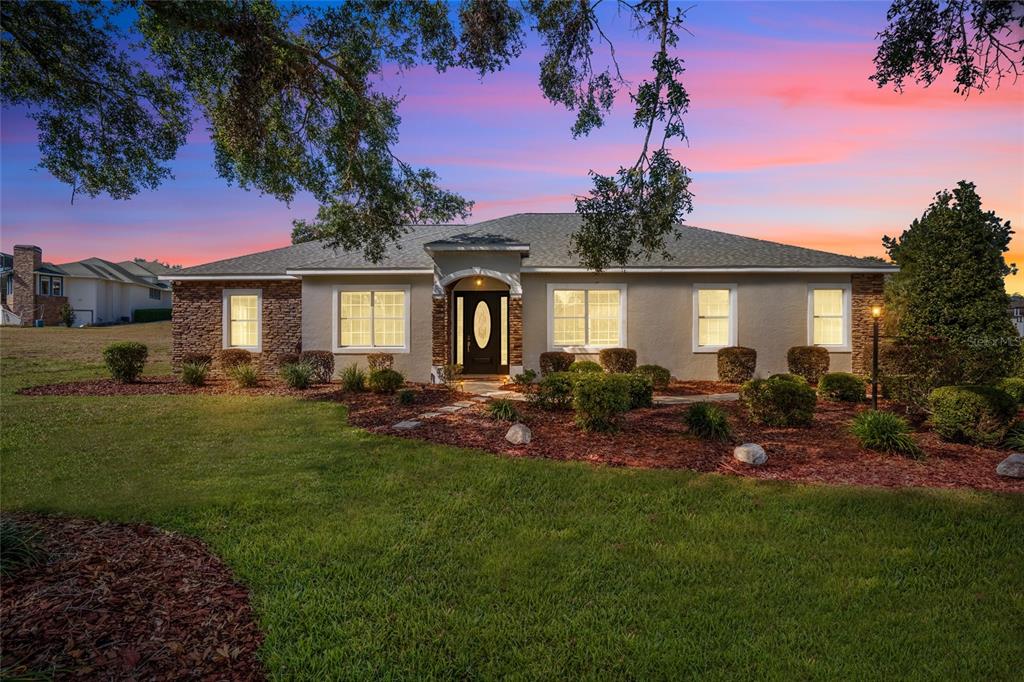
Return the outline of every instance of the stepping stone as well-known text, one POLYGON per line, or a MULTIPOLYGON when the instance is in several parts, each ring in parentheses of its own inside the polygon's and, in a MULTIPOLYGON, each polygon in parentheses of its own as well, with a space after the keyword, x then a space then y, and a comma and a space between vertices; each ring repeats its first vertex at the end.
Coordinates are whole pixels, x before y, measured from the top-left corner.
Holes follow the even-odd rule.
POLYGON ((442 415, 440 412, 427 412, 417 416, 417 419, 427 419, 435 417, 442 415))
POLYGON ((395 424, 392 428, 396 430, 409 430, 417 427, 421 425, 421 422, 414 420, 405 420, 399 422, 395 424))
POLYGON ((465 408, 459 405, 447 405, 449 406, 442 407, 438 409, 438 412, 448 414, 455 413, 465 408))
POLYGON ((454 405, 462 407, 469 407, 473 405, 473 402, 469 401, 459 401, 455 403, 454 404, 454 405))
POLYGON ((492 391, 484 394, 485 396, 493 398, 508 397, 515 392, 507 391, 492 391))
POLYGON ((471 399, 475 402, 486 402, 490 399, 484 396, 478 396, 471 399))

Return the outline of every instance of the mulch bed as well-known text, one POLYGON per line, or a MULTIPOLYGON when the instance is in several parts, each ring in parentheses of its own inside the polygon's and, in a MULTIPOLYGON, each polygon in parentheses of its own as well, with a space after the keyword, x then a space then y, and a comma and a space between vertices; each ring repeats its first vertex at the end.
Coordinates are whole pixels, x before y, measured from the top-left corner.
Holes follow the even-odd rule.
MULTIPOLYGON (((735 393, 739 391, 741 385, 718 381, 687 381, 673 380, 667 388, 656 390, 656 395, 682 396, 718 394, 723 393, 735 393)), ((509 381, 501 386, 501 390, 522 393, 526 392, 526 387, 509 381)))
MULTIPOLYGON (((995 475, 995 466, 1009 454, 1005 450, 942 442, 933 432, 920 432, 916 439, 928 456, 920 461, 861 449, 846 429, 856 412, 867 407, 821 401, 813 425, 805 428, 773 428, 751 423, 738 403, 720 403, 734 427, 735 443, 709 443, 687 435, 681 419, 687 405, 663 406, 632 411, 626 414, 622 429, 616 434, 593 434, 580 431, 573 423, 571 412, 547 412, 522 402, 516 405, 533 434, 532 443, 516 447, 503 439, 510 424, 491 420, 481 407, 472 407, 455 414, 426 420, 421 427, 402 434, 407 437, 450 445, 480 449, 507 456, 527 456, 646 468, 676 468, 768 479, 832 484, 901 487, 967 488, 998 491, 1024 492, 1024 482, 995 475), (738 441, 762 444, 770 458, 763 467, 752 467, 732 459, 732 449, 738 441)), ((380 422, 374 427, 364 419, 362 425, 382 433, 394 433, 389 422, 380 422)))
POLYGON ((305 390, 291 389, 279 381, 262 380, 260 385, 252 388, 239 388, 230 380, 219 378, 209 378, 204 386, 195 387, 184 384, 176 376, 145 376, 132 383, 120 383, 110 379, 95 379, 28 387, 19 391, 19 395, 38 396, 117 396, 140 395, 186 395, 190 394, 207 395, 233 394, 240 395, 274 395, 317 398, 340 392, 336 384, 315 385, 305 390))
POLYGON ((250 609, 247 590, 233 580, 229 570, 201 542, 146 526, 18 515, 17 519, 38 527, 47 562, 38 566, 24 568, 4 582, 0 596, 2 663, 5 676, 24 676, 32 672, 60 678, 134 680, 211 679, 244 680, 263 679, 266 675, 256 653, 263 639, 250 609))

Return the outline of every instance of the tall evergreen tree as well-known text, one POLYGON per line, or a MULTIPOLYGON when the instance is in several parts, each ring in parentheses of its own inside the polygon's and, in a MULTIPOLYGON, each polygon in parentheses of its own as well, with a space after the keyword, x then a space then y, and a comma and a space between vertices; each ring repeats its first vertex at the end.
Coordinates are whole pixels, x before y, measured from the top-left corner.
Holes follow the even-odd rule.
POLYGON ((1010 222, 1001 220, 993 211, 984 211, 974 183, 961 181, 955 189, 940 191, 925 213, 897 238, 886 237, 882 240, 891 258, 901 271, 892 277, 886 288, 886 302, 892 321, 890 331, 904 338, 920 340, 935 338, 943 339, 960 359, 961 381, 982 383, 1013 372, 1020 351, 1018 337, 1008 313, 1009 297, 1005 291, 1003 277, 1016 271, 1015 264, 1007 264, 1004 258, 1012 233, 1010 222))

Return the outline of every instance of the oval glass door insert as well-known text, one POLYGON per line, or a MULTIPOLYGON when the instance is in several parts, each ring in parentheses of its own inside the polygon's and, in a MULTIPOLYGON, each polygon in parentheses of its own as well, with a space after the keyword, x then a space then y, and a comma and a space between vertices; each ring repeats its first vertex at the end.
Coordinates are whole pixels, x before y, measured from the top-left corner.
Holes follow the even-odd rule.
POLYGON ((491 316, 489 308, 485 301, 479 301, 474 312, 474 321, 473 325, 476 344, 478 348, 485 348, 488 344, 491 332, 491 316))

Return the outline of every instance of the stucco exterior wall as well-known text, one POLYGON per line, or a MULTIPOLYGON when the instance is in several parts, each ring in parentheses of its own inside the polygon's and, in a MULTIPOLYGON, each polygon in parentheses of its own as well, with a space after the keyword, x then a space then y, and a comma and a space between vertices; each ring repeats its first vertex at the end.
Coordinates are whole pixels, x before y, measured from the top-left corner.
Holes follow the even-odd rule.
MULTIPOLYGON (((381 349, 394 355, 394 367, 412 381, 429 382, 431 373, 432 321, 432 297, 433 277, 429 275, 401 275, 397 276, 305 276, 302 281, 302 350, 333 350, 333 287, 337 285, 365 285, 370 288, 373 284, 410 285, 410 325, 409 352, 403 352, 381 349)), ((354 362, 367 369, 366 353, 335 353, 336 372, 354 362)))
MULTIPOLYGON (((692 289, 693 284, 724 283, 737 285, 737 343, 758 350, 757 371, 761 376, 787 371, 786 353, 791 346, 808 344, 808 284, 849 284, 851 275, 749 274, 719 275, 627 274, 603 273, 598 275, 522 273, 523 304, 524 367, 539 370, 539 354, 548 350, 547 309, 547 283, 623 283, 627 285, 626 339, 623 345, 637 350, 639 364, 659 364, 669 369, 674 376, 687 379, 713 380, 717 378, 717 357, 715 353, 694 353, 692 347, 693 310, 692 289)), ((835 352, 831 354, 831 371, 851 371, 851 352, 835 352)))

